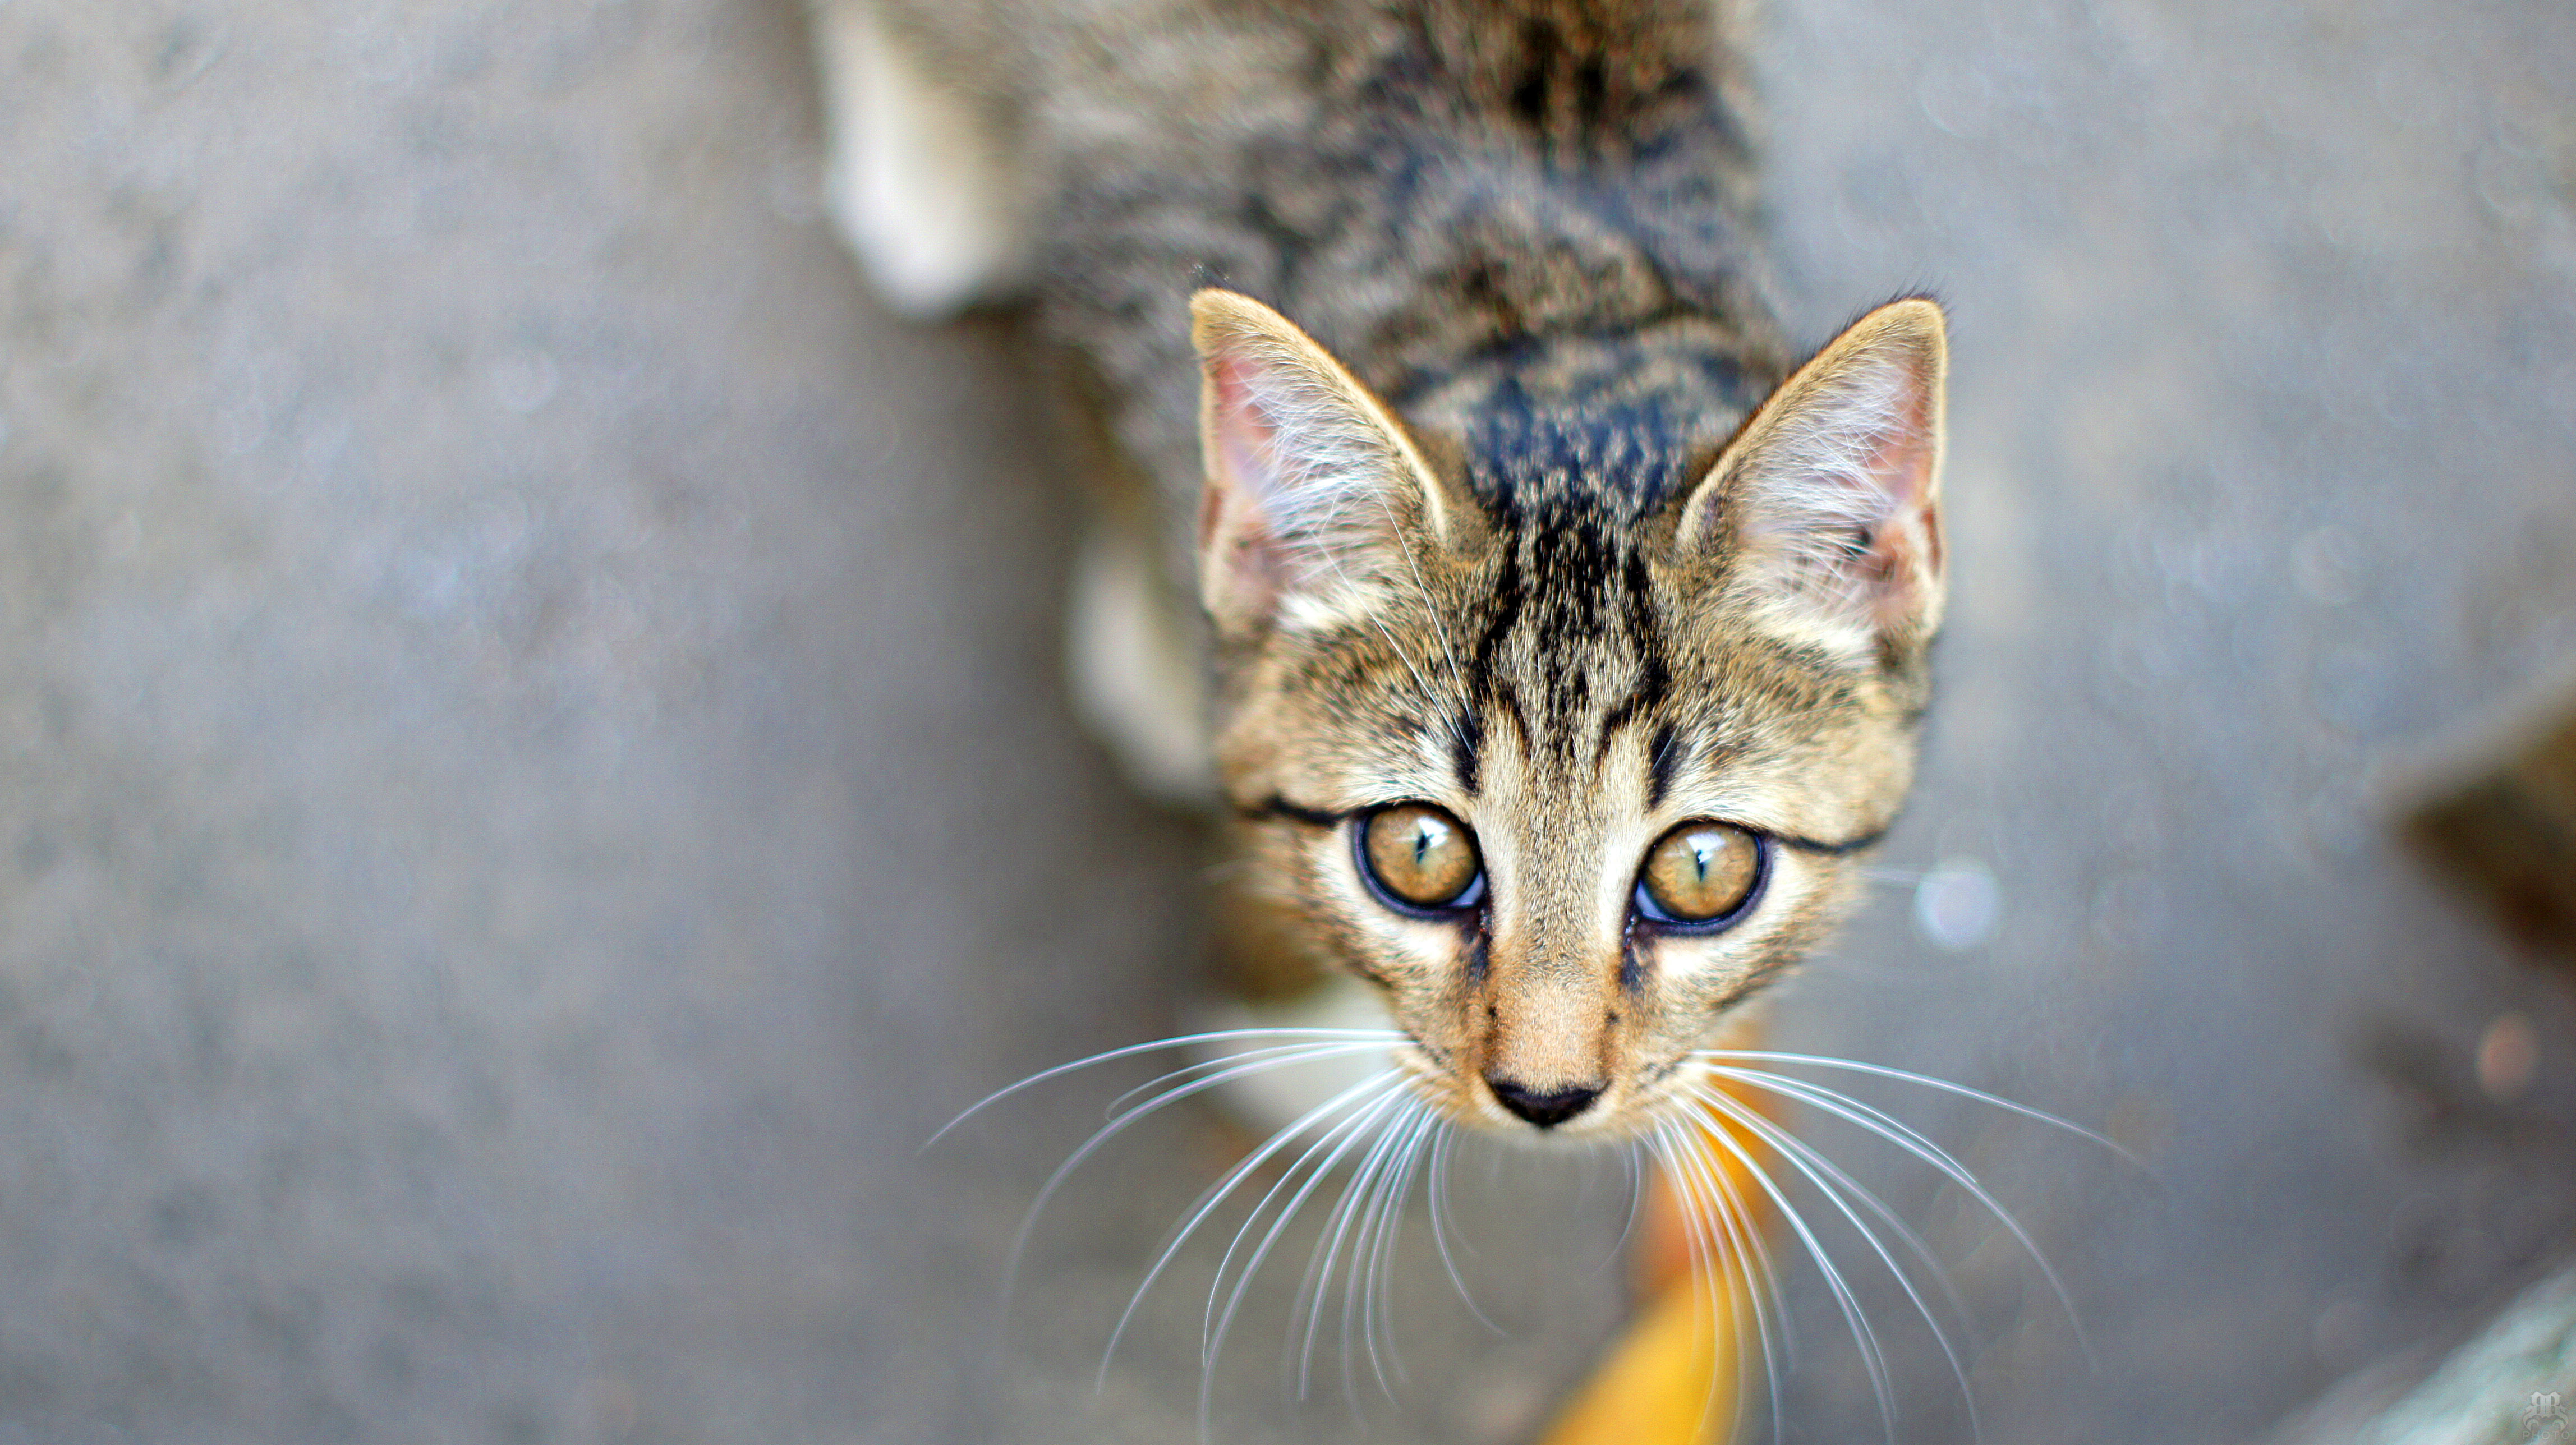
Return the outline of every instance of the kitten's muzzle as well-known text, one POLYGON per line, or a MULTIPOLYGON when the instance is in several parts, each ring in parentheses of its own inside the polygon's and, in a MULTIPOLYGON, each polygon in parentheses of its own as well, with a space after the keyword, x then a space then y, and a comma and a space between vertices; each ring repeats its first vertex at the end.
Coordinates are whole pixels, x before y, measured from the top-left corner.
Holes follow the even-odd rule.
POLYGON ((1485 1081, 1497 1101, 1511 1113, 1542 1129, 1553 1127, 1582 1113, 1602 1095, 1604 1088, 1581 1086, 1550 1091, 1531 1090, 1507 1079, 1488 1074, 1485 1081))

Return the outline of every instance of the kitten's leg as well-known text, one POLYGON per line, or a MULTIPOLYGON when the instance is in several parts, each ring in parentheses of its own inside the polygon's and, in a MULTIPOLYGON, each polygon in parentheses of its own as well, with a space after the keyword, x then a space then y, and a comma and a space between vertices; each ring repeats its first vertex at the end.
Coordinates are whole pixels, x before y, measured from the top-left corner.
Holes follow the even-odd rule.
MULTIPOLYGON (((1245 1072, 1227 1080, 1212 1093, 1222 1109, 1253 1141, 1270 1139, 1312 1117, 1319 1107, 1388 1068, 1387 1052, 1367 1050, 1281 1068, 1245 1072)), ((1300 993, 1274 998, 1212 1002, 1185 1010, 1182 1016, 1191 1031, 1216 1034, 1250 1030, 1284 1030, 1292 1038, 1307 1030, 1391 1030, 1394 1025, 1380 991, 1346 974, 1328 974, 1300 993)), ((1242 1053, 1244 1044, 1233 1042, 1192 1049, 1195 1060, 1212 1061, 1242 1053)))
POLYGON ((1203 669, 1194 639, 1187 634, 1159 569, 1151 540, 1112 514, 1094 518, 1076 556, 1068 618, 1068 661, 1076 712, 1118 757, 1131 781, 1160 800, 1194 810, 1210 807, 1216 796, 1205 714, 1203 669))
POLYGON ((891 307, 918 319, 936 319, 1010 291, 1018 280, 1024 252, 1019 161, 1015 139, 991 106, 928 62, 867 0, 829 0, 814 7, 813 20, 831 132, 827 200, 833 220, 891 307))
MULTIPOLYGON (((1204 670, 1195 639, 1181 630, 1152 538, 1109 505, 1095 515, 1076 560, 1069 619, 1068 655, 1077 708, 1092 731, 1110 745, 1133 783, 1166 802, 1201 811, 1217 801, 1205 720, 1204 670)), ((1266 891, 1234 881, 1217 889, 1214 942, 1225 992, 1183 1012, 1190 1032, 1224 1033, 1248 1029, 1387 1028, 1392 1026, 1379 991, 1344 973, 1319 971, 1294 941, 1305 925, 1266 901, 1266 891)), ((1216 1090, 1221 1106, 1255 1138, 1268 1138, 1385 1065, 1382 1056, 1356 1054, 1288 1069, 1242 1073, 1216 1090)), ((1199 1056, 1213 1059, 1230 1051, 1220 1048, 1199 1056)))

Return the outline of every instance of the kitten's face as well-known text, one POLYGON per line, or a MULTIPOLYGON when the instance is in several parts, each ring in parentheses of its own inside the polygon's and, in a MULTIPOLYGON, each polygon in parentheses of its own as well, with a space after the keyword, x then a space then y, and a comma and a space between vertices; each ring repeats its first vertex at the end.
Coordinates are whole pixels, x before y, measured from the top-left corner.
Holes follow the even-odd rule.
POLYGON ((1739 1006, 1817 943, 1852 898, 1853 853, 1884 830, 1906 793, 1940 586, 1937 483, 1941 324, 1930 303, 1905 302, 1873 314, 1781 389, 1696 485, 1638 517, 1570 491, 1489 510, 1428 465, 1398 424, 1286 321, 1242 298, 1209 293, 1199 303, 1211 468, 1202 562, 1225 686, 1218 761, 1270 877, 1335 962, 1383 988, 1418 1089, 1458 1121, 1569 1133, 1634 1133, 1701 1073, 1692 1056, 1739 1006))

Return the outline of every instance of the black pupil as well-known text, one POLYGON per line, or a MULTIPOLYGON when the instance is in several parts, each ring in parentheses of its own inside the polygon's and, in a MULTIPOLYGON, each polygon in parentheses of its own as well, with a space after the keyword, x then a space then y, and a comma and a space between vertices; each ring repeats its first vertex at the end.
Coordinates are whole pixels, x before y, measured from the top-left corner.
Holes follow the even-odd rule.
POLYGON ((1714 850, 1704 835, 1689 841, 1696 876, 1695 881, 1702 884, 1707 881, 1710 863, 1714 850))

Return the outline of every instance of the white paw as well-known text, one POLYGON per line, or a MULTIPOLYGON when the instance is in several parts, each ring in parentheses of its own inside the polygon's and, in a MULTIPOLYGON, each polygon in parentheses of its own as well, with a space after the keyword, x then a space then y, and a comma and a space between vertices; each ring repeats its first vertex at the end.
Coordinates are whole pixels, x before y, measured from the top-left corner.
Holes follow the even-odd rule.
POLYGON ((830 214, 889 305, 919 319, 936 319, 1010 290, 1018 278, 1022 245, 1017 168, 1007 138, 967 91, 928 72, 866 3, 840 0, 815 11, 815 29, 832 134, 826 190, 830 214))
MULTIPOLYGON (((1350 976, 1333 973, 1305 992, 1283 999, 1215 1004, 1193 1010, 1184 1020, 1192 1033, 1217 1034, 1249 1030, 1307 1030, 1389 1031, 1385 1048, 1362 1048, 1317 1059, 1239 1073, 1217 1086, 1213 1096, 1228 1115, 1255 1137, 1268 1140, 1307 1121, 1307 1133, 1315 1132, 1309 1116, 1333 1100, 1386 1072, 1397 1037, 1379 991, 1350 976)), ((1238 1036, 1207 1041, 1191 1048, 1196 1061, 1209 1063, 1267 1046, 1310 1041, 1315 1035, 1300 1033, 1273 1037, 1238 1036)))
POLYGON ((1096 523, 1086 536, 1075 562, 1068 618, 1068 659, 1072 693, 1078 714, 1115 753, 1132 781, 1149 794, 1182 807, 1205 808, 1215 799, 1214 773, 1205 718, 1204 668, 1193 641, 1184 631, 1156 568, 1151 543, 1131 529, 1096 523))

